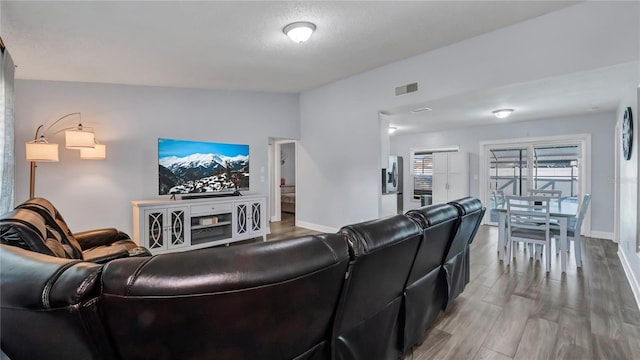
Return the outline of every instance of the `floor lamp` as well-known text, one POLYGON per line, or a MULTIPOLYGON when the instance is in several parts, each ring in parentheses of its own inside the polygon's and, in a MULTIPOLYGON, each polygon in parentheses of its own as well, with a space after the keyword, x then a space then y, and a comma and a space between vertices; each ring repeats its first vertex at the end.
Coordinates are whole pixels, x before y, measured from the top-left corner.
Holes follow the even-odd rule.
POLYGON ((55 143, 49 143, 46 136, 51 137, 65 130, 65 148, 80 150, 80 159, 106 159, 106 146, 102 144, 97 144, 95 140, 95 135, 92 129, 83 127, 81 120, 81 113, 75 112, 60 117, 47 127, 43 125, 38 126, 34 138, 34 140, 26 143, 26 158, 30 163, 30 199, 34 197, 35 180, 36 162, 59 162, 58 152, 59 146, 55 143), (78 125, 73 127, 60 129, 49 134, 53 127, 64 119, 68 118, 77 115, 79 118, 78 125))

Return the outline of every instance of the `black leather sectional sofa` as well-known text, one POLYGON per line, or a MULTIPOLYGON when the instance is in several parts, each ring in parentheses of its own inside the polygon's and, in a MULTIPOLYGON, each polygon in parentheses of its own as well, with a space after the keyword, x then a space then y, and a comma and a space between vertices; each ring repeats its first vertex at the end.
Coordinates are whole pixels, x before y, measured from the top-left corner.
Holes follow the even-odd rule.
POLYGON ((443 309, 462 292, 469 279, 469 246, 475 235, 485 210, 478 199, 466 198, 450 203, 428 206, 399 215, 343 227, 338 233, 150 256, 129 243, 123 234, 90 243, 108 254, 110 247, 127 249, 107 260, 102 256, 96 261, 84 256, 79 238, 80 255, 70 249, 65 239, 44 215, 23 205, 0 218, 0 315, 1 349, 13 359, 395 359, 411 350, 443 309))

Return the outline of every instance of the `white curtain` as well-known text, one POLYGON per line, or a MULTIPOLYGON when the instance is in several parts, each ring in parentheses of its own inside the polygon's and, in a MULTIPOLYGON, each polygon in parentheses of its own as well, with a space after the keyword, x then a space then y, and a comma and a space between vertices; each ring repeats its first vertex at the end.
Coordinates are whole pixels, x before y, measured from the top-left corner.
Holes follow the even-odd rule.
POLYGON ((14 202, 14 175, 15 171, 14 150, 14 98, 13 94, 14 86, 14 63, 8 51, 5 47, 0 37, 0 137, 1 141, 0 150, 0 177, 1 181, 0 194, 0 215, 12 209, 14 202))

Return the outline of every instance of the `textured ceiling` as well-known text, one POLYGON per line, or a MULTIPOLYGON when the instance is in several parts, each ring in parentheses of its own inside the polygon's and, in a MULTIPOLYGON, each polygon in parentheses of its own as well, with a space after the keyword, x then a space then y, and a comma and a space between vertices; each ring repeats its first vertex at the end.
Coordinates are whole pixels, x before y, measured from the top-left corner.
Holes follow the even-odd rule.
POLYGON ((17 65, 16 78, 216 89, 297 92, 315 87, 556 10, 574 3, 561 1, 318 1, 188 1, 67 1, 4 1, 0 1, 0 33, 17 65), (311 21, 317 25, 317 30, 308 42, 296 45, 281 32, 284 25, 295 21, 311 21))

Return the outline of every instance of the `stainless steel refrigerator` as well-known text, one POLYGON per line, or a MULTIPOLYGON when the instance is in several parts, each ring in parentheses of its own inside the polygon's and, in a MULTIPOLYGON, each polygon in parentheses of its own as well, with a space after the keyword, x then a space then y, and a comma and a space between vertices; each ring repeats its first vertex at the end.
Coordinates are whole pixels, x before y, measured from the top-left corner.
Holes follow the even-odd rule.
POLYGON ((389 156, 388 164, 387 168, 382 168, 382 194, 397 194, 397 214, 403 214, 403 158, 400 156, 389 156))

